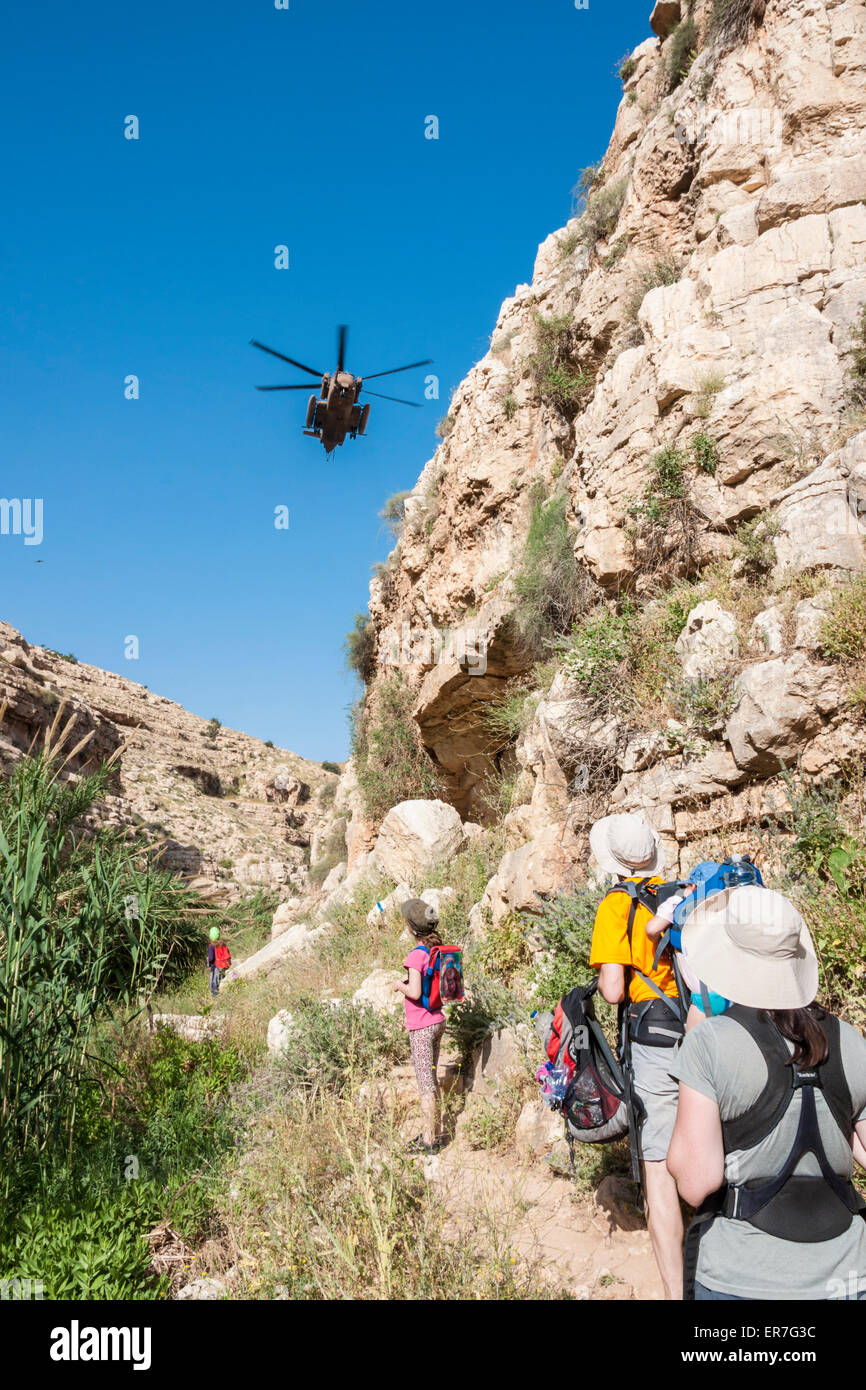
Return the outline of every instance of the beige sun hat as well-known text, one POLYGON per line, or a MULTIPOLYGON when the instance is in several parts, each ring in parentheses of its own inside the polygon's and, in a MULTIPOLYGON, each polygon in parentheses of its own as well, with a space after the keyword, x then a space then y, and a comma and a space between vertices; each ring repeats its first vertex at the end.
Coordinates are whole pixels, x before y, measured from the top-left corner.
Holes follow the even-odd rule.
POLYGON ((758 886, 739 886, 711 896, 690 915, 683 929, 682 939, 688 965, 712 990, 748 1008, 791 1009, 806 1007, 814 1001, 818 988, 819 972, 816 954, 806 922, 791 902, 780 893, 758 886))
POLYGON ((602 871, 627 876, 651 876, 663 870, 665 859, 664 852, 659 843, 659 836, 641 816, 633 814, 613 814, 598 820, 590 830, 590 848, 602 871))

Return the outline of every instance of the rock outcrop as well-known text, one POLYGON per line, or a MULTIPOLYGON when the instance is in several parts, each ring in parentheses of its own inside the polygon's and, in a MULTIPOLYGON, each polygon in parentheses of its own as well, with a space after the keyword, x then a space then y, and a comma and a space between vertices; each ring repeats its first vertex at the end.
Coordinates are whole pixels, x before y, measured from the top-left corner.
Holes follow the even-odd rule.
MULTIPOLYGON (((376 643, 375 683, 398 671, 413 692, 413 719, 440 779, 441 795, 464 819, 491 820, 484 788, 490 777, 519 776, 520 795, 506 820, 509 850, 483 898, 484 913, 497 919, 569 884, 585 857, 584 832, 593 817, 613 809, 642 809, 661 833, 673 871, 690 842, 733 832, 785 800, 775 774, 794 762, 823 775, 866 753, 866 728, 848 709, 844 675, 821 654, 823 624, 838 586, 866 568, 866 419, 851 376, 866 294, 866 12, 859 0, 757 0, 735 26, 711 0, 658 0, 650 20, 654 36, 637 45, 623 69, 624 89, 609 147, 590 185, 586 210, 540 245, 532 278, 503 303, 487 352, 453 393, 441 443, 407 499, 400 543, 371 583, 369 609, 376 643), (667 585, 716 573, 720 595, 699 593, 682 617, 658 716, 610 696, 605 712, 560 670, 515 741, 491 734, 490 707, 519 680, 531 691, 534 659, 517 639, 513 613, 537 484, 564 503, 586 607, 657 604, 667 585), (539 320, 560 334, 581 387, 568 405, 539 379, 539 320), (681 534, 673 525, 652 530, 652 553, 640 517, 661 465, 674 469, 671 497, 685 500, 681 534), (690 14, 698 31, 697 54, 682 82, 671 75, 676 26, 690 14)), ((355 835, 370 849, 372 828, 355 809, 355 835)), ((394 857, 390 875, 413 876, 394 857)))
POLYGON ((67 765, 71 773, 90 771, 113 756, 117 759, 104 817, 111 825, 133 828, 162 844, 162 862, 206 892, 217 890, 231 898, 263 888, 297 893, 306 886, 308 857, 313 836, 326 832, 334 813, 322 794, 336 785, 337 776, 295 755, 192 714, 175 703, 126 678, 30 644, 11 626, 0 622, 0 707, 6 707, 0 726, 0 770, 8 771, 34 741, 40 747, 53 725, 56 735, 68 724, 65 752, 81 747, 67 765))

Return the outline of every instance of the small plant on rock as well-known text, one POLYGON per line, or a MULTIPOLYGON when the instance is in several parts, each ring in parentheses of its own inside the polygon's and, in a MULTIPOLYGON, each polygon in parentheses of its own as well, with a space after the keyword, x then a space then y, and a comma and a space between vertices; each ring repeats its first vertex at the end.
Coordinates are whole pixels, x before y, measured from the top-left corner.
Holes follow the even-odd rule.
POLYGON ((714 476, 720 460, 719 447, 714 438, 702 430, 691 440, 690 451, 691 461, 698 470, 710 476, 714 476))
POLYGON ((698 47, 698 32, 694 17, 688 13, 673 30, 667 42, 666 67, 669 90, 673 91, 686 77, 697 55, 698 47))

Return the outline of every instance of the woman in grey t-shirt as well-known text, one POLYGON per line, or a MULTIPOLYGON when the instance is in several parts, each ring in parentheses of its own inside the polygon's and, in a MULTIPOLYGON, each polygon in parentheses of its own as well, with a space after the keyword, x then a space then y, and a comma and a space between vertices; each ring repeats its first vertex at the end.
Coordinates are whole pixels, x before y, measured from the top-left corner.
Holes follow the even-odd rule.
POLYGON ((850 1184, 854 1155, 862 1162, 866 1143, 866 1040, 853 1028, 814 1006, 818 982, 817 960, 806 924, 789 900, 767 889, 746 886, 713 896, 697 909, 685 927, 683 940, 690 966, 709 987, 734 1002, 731 1011, 702 1022, 688 1033, 671 1068, 680 1083, 678 1114, 667 1162, 682 1197, 696 1208, 727 1185, 725 1204, 716 1199, 721 1213, 701 1224, 694 1297, 698 1299, 744 1299, 813 1300, 866 1298, 866 1221, 860 1216, 850 1184), (745 1219, 738 1213, 755 1205, 754 1187, 780 1175, 795 1147, 800 1121, 809 1122, 813 1103, 816 1129, 832 1180, 822 1179, 819 1157, 805 1150, 793 1169, 786 1196, 793 1197, 797 1185, 815 1196, 785 1209, 785 1197, 745 1219), (780 1119, 768 1130, 778 1112, 766 1088, 775 1076, 783 1102, 791 1062, 804 1085, 796 1089, 780 1119), (823 1212, 809 1227, 806 1211, 823 1212), (739 1132, 742 1148, 730 1142, 739 1132))

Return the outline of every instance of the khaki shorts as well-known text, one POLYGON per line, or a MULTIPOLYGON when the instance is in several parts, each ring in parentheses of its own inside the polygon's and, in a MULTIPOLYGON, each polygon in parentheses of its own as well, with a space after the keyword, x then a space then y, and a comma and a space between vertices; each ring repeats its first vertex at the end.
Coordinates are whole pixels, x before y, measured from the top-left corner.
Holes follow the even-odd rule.
POLYGON ((678 1081, 670 1075, 668 1070, 677 1054, 679 1046, 657 1047, 632 1042, 631 1050, 634 1093, 641 1103, 638 1109, 638 1150, 640 1158, 649 1162, 666 1160, 676 1118, 678 1098, 678 1081))

